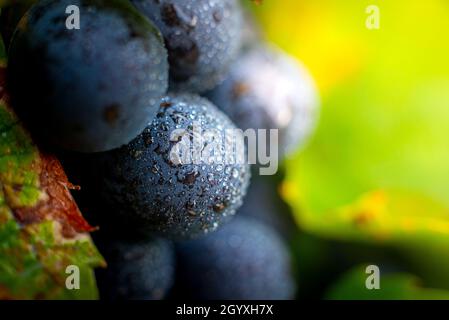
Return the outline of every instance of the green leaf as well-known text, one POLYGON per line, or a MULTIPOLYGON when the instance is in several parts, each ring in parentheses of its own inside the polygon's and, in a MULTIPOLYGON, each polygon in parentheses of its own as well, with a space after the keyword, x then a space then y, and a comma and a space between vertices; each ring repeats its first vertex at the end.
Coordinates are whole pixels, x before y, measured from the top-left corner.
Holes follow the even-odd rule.
POLYGON ((398 250, 408 263, 408 267, 419 274, 428 284, 438 287, 449 288, 449 256, 444 253, 449 252, 449 209, 440 203, 422 195, 406 192, 384 190, 367 193, 352 204, 324 212, 319 215, 307 212, 301 213, 301 224, 304 229, 323 237, 358 243, 381 245, 398 250))
POLYGON ((88 232, 94 230, 83 218, 69 191, 73 187, 69 182, 59 162, 54 156, 42 153, 34 143, 10 108, 8 96, 4 90, 6 61, 2 43, 0 49, 0 201, 0 299, 94 299, 98 297, 93 270, 96 266, 104 266, 104 261, 94 245, 88 232), (66 268, 71 265, 78 266, 80 273, 80 290, 70 290, 66 288, 66 268))
POLYGON ((365 283, 369 275, 365 271, 366 266, 359 266, 343 275, 328 291, 326 295, 327 299, 342 300, 449 300, 449 291, 434 289, 423 288, 419 285, 419 281, 415 276, 403 273, 385 274, 387 275, 380 274, 380 288, 376 289, 368 290, 365 283))
POLYGON ((307 229, 311 229, 316 232, 344 240, 349 239, 366 242, 373 242, 406 246, 414 246, 416 242, 424 241, 429 243, 433 238, 438 242, 449 241, 449 210, 443 205, 427 197, 417 194, 406 192, 387 190, 380 190, 365 194, 352 204, 324 212, 319 215, 310 213, 302 213, 302 225, 307 229))

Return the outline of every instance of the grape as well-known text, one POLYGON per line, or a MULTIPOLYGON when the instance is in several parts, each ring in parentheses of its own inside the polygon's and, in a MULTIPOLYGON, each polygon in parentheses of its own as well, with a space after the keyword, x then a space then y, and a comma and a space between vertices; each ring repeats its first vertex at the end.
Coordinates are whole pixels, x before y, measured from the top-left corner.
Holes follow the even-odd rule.
POLYGON ((93 152, 109 150, 127 143, 139 134, 156 114, 159 100, 166 92, 168 84, 168 68, 167 53, 159 32, 146 18, 142 16, 126 0, 97 1, 93 0, 64 0, 48 1, 39 2, 31 8, 21 21, 12 40, 8 70, 9 82, 13 105, 18 113, 41 140, 66 149, 87 152, 93 152), (81 23, 79 31, 66 29, 66 20, 68 16, 65 12, 68 5, 79 5, 81 23))
MULTIPOLYGON (((171 141, 171 135, 175 129, 185 129, 182 140, 177 138, 176 142, 189 141, 195 134, 195 124, 200 124, 203 131, 214 129, 223 136, 226 130, 236 128, 231 121, 207 100, 198 96, 185 94, 167 96, 162 100, 158 115, 148 127, 135 139, 129 144, 119 149, 93 156, 94 171, 98 172, 99 193, 107 204, 116 211, 121 221, 118 226, 129 222, 131 230, 154 231, 172 237, 192 237, 212 231, 230 218, 241 205, 250 177, 250 169, 246 163, 227 163, 224 159, 210 163, 203 161, 178 163, 171 157, 175 142, 171 141)), ((208 144, 206 139, 199 146, 202 151, 208 144)), ((225 151, 224 144, 219 144, 220 153, 225 151)), ((105 219, 111 219, 109 215, 105 219)))
POLYGON ((200 239, 192 240, 178 244, 177 249, 178 262, 181 267, 178 271, 178 291, 192 298, 216 300, 266 300, 289 299, 293 298, 295 293, 295 282, 291 272, 291 263, 289 253, 284 244, 274 231, 253 219, 236 216, 234 220, 216 232, 200 239))
POLYGON ((174 281, 175 267, 175 255, 173 245, 169 241, 156 238, 152 238, 144 240, 109 240, 105 243, 97 242, 102 249, 102 253, 106 260, 108 265, 106 270, 97 270, 97 277, 101 298, 109 300, 159 300, 165 298, 172 287, 174 281))
POLYGON ((301 147, 305 142, 315 126, 317 111, 317 93, 311 78, 305 69, 297 62, 277 49, 266 46, 257 46, 252 49, 244 52, 232 67, 225 81, 206 96, 222 110, 242 129, 279 129, 279 148, 281 156, 291 153, 301 147))
POLYGON ((195 92, 201 92, 212 88, 222 80, 230 64, 238 53, 241 41, 242 11, 237 0, 162 0, 158 1, 148 0, 132 0, 133 4, 159 27, 164 37, 169 54, 170 74, 174 90, 181 90, 195 92))

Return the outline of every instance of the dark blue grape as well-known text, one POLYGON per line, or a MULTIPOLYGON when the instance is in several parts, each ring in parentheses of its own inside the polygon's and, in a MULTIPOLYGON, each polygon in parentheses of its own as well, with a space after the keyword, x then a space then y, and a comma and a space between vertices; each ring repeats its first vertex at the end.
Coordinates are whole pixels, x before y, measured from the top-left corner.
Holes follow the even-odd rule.
POLYGON ((264 46, 257 46, 249 50, 245 50, 242 55, 233 65, 225 81, 206 96, 232 119, 237 126, 245 130, 249 128, 256 129, 279 129, 279 151, 282 156, 298 149, 303 145, 315 126, 318 106, 316 89, 310 76, 304 67, 291 58, 275 48, 264 46))
POLYGON ((103 255, 107 262, 107 268, 97 270, 97 280, 101 298, 108 300, 157 300, 164 299, 171 289, 174 282, 175 266, 175 255, 173 246, 168 240, 153 238, 146 240, 135 240, 131 241, 115 240, 109 240, 103 243, 98 243, 103 255))
MULTIPOLYGON (((159 232, 170 237, 194 237, 214 230, 231 217, 241 205, 250 179, 250 167, 244 163, 229 163, 223 159, 210 163, 201 159, 196 163, 184 161, 180 163, 171 157, 175 145, 182 141, 190 142, 197 133, 195 129, 199 123, 202 131, 214 129, 223 137, 226 130, 236 128, 229 119, 207 100, 193 95, 170 95, 163 99, 157 116, 139 136, 130 143, 122 148, 93 156, 93 166, 98 175, 97 182, 100 196, 118 215, 123 222, 118 225, 129 223, 131 230, 139 229, 159 232), (171 136, 175 129, 184 129, 185 131, 181 138, 172 141, 171 136)), ((204 140, 196 147, 203 151, 210 142, 204 140)), ((218 148, 220 153, 225 152, 225 145, 220 143, 218 148)), ((106 220, 112 218, 107 215, 106 220)))
POLYGON ((170 74, 174 89, 181 90, 200 92, 213 88, 218 82, 222 80, 230 64, 237 55, 241 42, 242 11, 237 0, 132 0, 133 4, 159 27, 164 37, 169 54, 170 74))
POLYGON ((42 140, 70 150, 93 152, 109 150, 127 143, 138 135, 157 112, 159 99, 166 93, 168 82, 168 61, 162 38, 157 29, 130 4, 125 0, 100 1, 96 0, 46 0, 39 2, 31 8, 21 21, 12 40, 8 72, 10 88, 14 106, 19 114, 42 140), (78 5, 80 10, 80 30, 66 28, 66 9, 67 5, 78 5))
POLYGON ((178 245, 177 250, 179 264, 177 285, 179 287, 178 291, 189 297, 200 299, 219 300, 264 300, 293 299, 295 292, 295 282, 291 269, 291 263, 289 253, 283 242, 273 230, 251 218, 238 217, 216 232, 200 239, 187 241, 178 245))

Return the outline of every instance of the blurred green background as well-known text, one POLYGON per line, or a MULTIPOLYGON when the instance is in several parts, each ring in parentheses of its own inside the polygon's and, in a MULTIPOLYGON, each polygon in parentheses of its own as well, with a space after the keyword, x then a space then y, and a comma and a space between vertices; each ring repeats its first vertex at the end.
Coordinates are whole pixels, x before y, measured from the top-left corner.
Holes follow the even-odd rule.
POLYGON ((287 161, 280 192, 290 205, 301 230, 294 244, 299 266, 300 296, 323 296, 331 298, 382 298, 386 299, 449 298, 449 40, 449 1, 441 0, 352 1, 322 0, 317 1, 289 0, 246 1, 262 23, 267 38, 303 62, 315 78, 322 99, 320 122, 315 135, 305 150, 287 161), (371 263, 380 265, 382 278, 380 291, 366 291, 364 266, 371 263), (380 15, 379 29, 367 29, 366 22, 370 15, 366 10, 369 5, 377 5, 380 15))

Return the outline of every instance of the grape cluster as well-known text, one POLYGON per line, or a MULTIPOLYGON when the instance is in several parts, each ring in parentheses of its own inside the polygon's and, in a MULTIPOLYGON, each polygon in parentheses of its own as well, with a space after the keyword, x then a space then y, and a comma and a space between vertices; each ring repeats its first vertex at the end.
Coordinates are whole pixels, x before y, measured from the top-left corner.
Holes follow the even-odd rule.
MULTIPOLYGON (((215 145, 212 161, 205 161, 201 155, 217 141, 196 139, 208 131, 223 137, 229 130, 239 132, 248 129, 277 129, 280 133, 280 149, 286 154, 302 146, 314 127, 317 107, 316 92, 310 77, 302 66, 280 50, 265 43, 255 21, 237 0, 42 0, 33 5, 18 24, 9 44, 8 84, 13 107, 40 144, 58 153, 69 175, 82 188, 75 196, 87 217, 99 225, 101 231, 93 237, 108 262, 108 268, 96 274, 103 299, 163 299, 169 297, 194 297, 204 299, 294 299, 295 287, 287 236, 281 237, 273 222, 280 219, 278 202, 272 200, 277 188, 259 188, 260 177, 251 184, 252 195, 247 203, 244 199, 250 184, 251 169, 247 162, 228 162, 221 154, 227 152, 226 138, 215 145), (68 29, 66 23, 66 7, 78 6, 81 20, 80 29, 68 29), (182 141, 196 148, 189 156, 186 150, 174 156, 173 151, 182 141)), ((245 143, 230 150, 235 153, 245 153, 245 143)))

